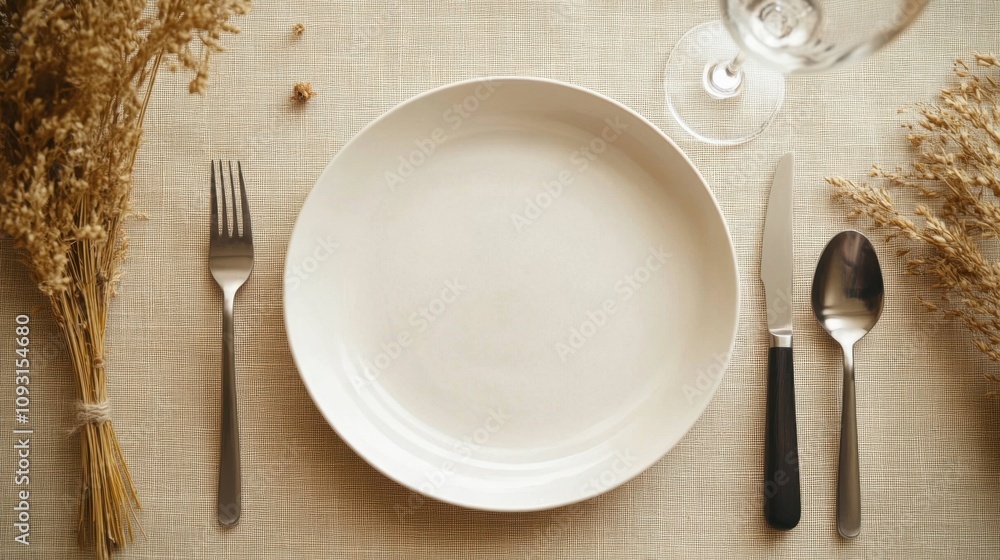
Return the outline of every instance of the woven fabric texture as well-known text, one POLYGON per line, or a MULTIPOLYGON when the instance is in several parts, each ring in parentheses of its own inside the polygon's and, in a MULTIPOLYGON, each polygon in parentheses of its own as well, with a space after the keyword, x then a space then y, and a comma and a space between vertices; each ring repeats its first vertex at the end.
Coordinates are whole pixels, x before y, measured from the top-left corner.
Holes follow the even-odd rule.
MULTIPOLYGON (((259 3, 239 22, 244 32, 225 41, 229 51, 214 58, 210 91, 203 97, 187 95, 186 76, 164 73, 157 85, 136 170, 134 206, 149 219, 130 222, 130 253, 108 330, 111 412, 144 505, 140 517, 145 534, 118 556, 123 559, 284 558, 444 559, 879 558, 1000 558, 1000 403, 984 398, 988 387, 981 374, 998 368, 981 357, 960 327, 923 312, 914 298, 932 291, 926 280, 904 275, 897 244, 874 235, 886 275, 887 298, 882 320, 857 349, 864 530, 857 540, 841 540, 834 525, 841 366, 839 350, 815 322, 807 302, 813 267, 826 241, 841 228, 869 226, 847 218, 848 208, 832 200, 822 177, 835 174, 861 179, 872 163, 900 164, 908 155, 897 107, 930 99, 951 81, 951 61, 974 50, 999 51, 1000 1, 938 0, 897 42, 860 64, 828 74, 790 77, 784 108, 769 129, 754 142, 734 148, 709 147, 684 134, 672 120, 663 100, 663 65, 672 46, 692 26, 718 17, 718 1, 574 0, 299 0, 259 3), (500 514, 471 511, 423 499, 382 476, 342 443, 316 410, 296 372, 284 331, 281 294, 284 254, 298 210, 326 163, 367 123, 413 95, 455 80, 492 75, 542 76, 591 88, 633 108, 673 137, 706 177, 731 228, 741 276, 741 322, 733 362, 707 411, 681 443, 656 465, 619 489, 576 506, 538 513, 500 514), (781 153, 796 151, 794 292, 795 360, 803 508, 801 525, 787 534, 769 530, 761 514, 767 338, 763 288, 759 281, 760 243, 770 180, 781 153), (215 522, 218 442, 221 296, 208 271, 208 161, 213 158, 241 159, 251 172, 257 264, 237 303, 237 343, 244 488, 243 521, 228 531, 215 522), (293 84, 310 81, 317 97, 303 105, 290 100, 293 84), (297 21, 306 27, 300 38, 291 31, 297 21)), ((74 421, 74 388, 54 323, 8 240, 1 240, 0 256, 0 458, 0 558, 62 559, 89 558, 75 543, 80 466, 79 436, 66 434, 74 421), (30 314, 35 365, 31 387, 31 545, 15 543, 14 320, 21 313, 30 314)))

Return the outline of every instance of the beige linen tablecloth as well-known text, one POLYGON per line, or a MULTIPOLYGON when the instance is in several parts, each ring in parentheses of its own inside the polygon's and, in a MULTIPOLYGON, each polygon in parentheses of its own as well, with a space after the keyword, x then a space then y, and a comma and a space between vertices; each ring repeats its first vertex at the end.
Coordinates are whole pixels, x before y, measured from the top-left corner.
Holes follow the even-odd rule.
MULTIPOLYGON (((150 219, 129 224, 132 243, 120 294, 112 306, 108 342, 114 420, 144 505, 141 518, 145 533, 120 558, 419 558, 423 559, 590 558, 1000 558, 1000 403, 987 400, 981 374, 998 368, 981 358, 958 327, 922 312, 914 299, 930 289, 921 280, 903 275, 895 244, 877 243, 887 277, 886 313, 857 351, 864 531, 856 541, 839 539, 834 523, 841 364, 839 351, 813 321, 807 298, 814 263, 829 236, 854 224, 821 179, 830 174, 862 175, 872 162, 899 163, 907 156, 895 108, 912 101, 928 100, 950 80, 951 60, 972 50, 999 50, 1000 1, 937 0, 898 42, 860 65, 828 74, 790 78, 785 108, 763 136, 741 147, 719 148, 695 142, 673 123, 662 100, 662 70, 668 51, 691 26, 718 17, 717 1, 567 0, 305 1, 259 2, 215 64, 211 90, 204 98, 186 94, 186 77, 164 74, 158 83, 136 172, 135 206, 150 219), (575 507, 529 514, 484 514, 421 499, 376 472, 343 444, 316 410, 296 372, 285 338, 281 298, 283 257, 296 214, 323 167, 360 128, 408 97, 454 80, 491 75, 543 76, 588 87, 629 105, 675 138, 705 175, 732 230, 742 281, 741 323, 733 362, 704 416, 672 452, 629 484, 575 507), (788 149, 796 150, 795 229, 795 360, 803 508, 802 523, 787 535, 770 530, 760 514, 767 341, 763 294, 757 271, 766 197, 775 162, 788 149), (249 169, 257 246, 254 272, 238 300, 237 342, 245 509, 238 527, 222 531, 214 519, 218 441, 220 295, 207 270, 208 160, 239 157, 249 169), (294 82, 310 81, 318 96, 302 107, 288 100, 294 82), (307 28, 299 39, 290 30, 297 21, 307 28)), ((88 558, 74 544, 80 461, 78 439, 65 433, 72 423, 74 390, 52 320, 6 240, 0 250, 0 468, 0 558, 88 558), (30 546, 14 543, 15 505, 13 327, 16 314, 30 313, 35 364, 31 387, 30 546)))

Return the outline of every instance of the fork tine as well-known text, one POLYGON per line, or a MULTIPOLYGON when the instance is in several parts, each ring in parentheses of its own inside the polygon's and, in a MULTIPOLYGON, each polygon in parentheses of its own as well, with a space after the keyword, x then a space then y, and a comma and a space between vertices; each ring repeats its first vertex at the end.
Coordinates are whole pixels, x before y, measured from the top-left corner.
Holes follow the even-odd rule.
POLYGON ((210 238, 213 239, 219 237, 219 221, 218 200, 215 167, 214 160, 211 163, 211 227, 210 238))
POLYGON ((232 237, 236 238, 241 235, 240 231, 238 227, 240 220, 238 220, 239 214, 239 205, 236 188, 236 184, 231 163, 231 160, 228 161, 228 166, 230 181, 229 185, 232 192, 233 207, 232 205, 231 210, 233 217, 233 224, 232 237))
POLYGON ((222 237, 230 238, 229 229, 229 224, 227 208, 228 204, 227 194, 225 186, 225 175, 221 160, 219 160, 219 169, 220 191, 222 203, 221 206, 221 211, 222 237))
POLYGON ((240 161, 237 161, 237 167, 242 204, 242 215, 241 219, 242 229, 242 236, 252 240, 252 231, 249 204, 248 198, 240 161))

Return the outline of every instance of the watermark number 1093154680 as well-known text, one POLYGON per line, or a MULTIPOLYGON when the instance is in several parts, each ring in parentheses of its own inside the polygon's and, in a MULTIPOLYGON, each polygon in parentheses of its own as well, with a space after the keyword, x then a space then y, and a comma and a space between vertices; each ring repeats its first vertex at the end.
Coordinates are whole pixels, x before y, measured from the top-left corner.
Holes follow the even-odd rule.
POLYGON ((30 531, 30 497, 31 436, 33 432, 30 423, 31 338, 30 319, 28 315, 20 314, 14 318, 13 332, 14 336, 13 363, 14 382, 13 409, 15 422, 13 430, 14 474, 14 485, 15 491, 13 511, 14 540, 23 545, 29 545, 30 531))

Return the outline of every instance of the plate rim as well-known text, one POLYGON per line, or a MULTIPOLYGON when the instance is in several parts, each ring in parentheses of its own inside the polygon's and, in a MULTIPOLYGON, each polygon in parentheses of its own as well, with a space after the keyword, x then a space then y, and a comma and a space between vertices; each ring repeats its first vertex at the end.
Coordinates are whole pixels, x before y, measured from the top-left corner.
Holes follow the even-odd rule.
POLYGON ((544 511, 568 506, 598 497, 621 487, 640 475, 669 454, 690 432, 694 426, 704 415, 727 374, 735 349, 739 328, 743 295, 741 287, 739 265, 730 227, 712 189, 700 170, 679 145, 658 126, 634 109, 608 96, 585 87, 550 78, 526 76, 499 75, 465 79, 440 85, 409 97, 394 105, 360 129, 336 152, 320 173, 301 205, 288 238, 282 271, 282 313, 286 341, 297 373, 313 405, 340 440, 368 465, 390 480, 417 494, 443 503, 478 511, 514 513, 544 511), (725 231, 729 257, 733 272, 735 299, 732 312, 732 331, 729 335, 729 346, 721 363, 721 374, 714 378, 712 386, 701 391, 707 396, 693 420, 684 427, 683 434, 659 455, 637 463, 638 467, 597 492, 579 494, 559 500, 552 500, 539 504, 523 504, 511 507, 492 506, 440 496, 422 491, 419 487, 386 471, 364 453, 342 433, 320 405, 315 392, 303 371, 293 343, 290 330, 289 301, 290 293, 287 279, 292 242, 302 225, 301 212, 316 194, 320 181, 350 147, 378 124, 411 105, 448 89, 501 81, 535 83, 565 88, 594 97, 625 112, 645 125, 676 152, 693 172, 710 199, 714 210, 725 231))

